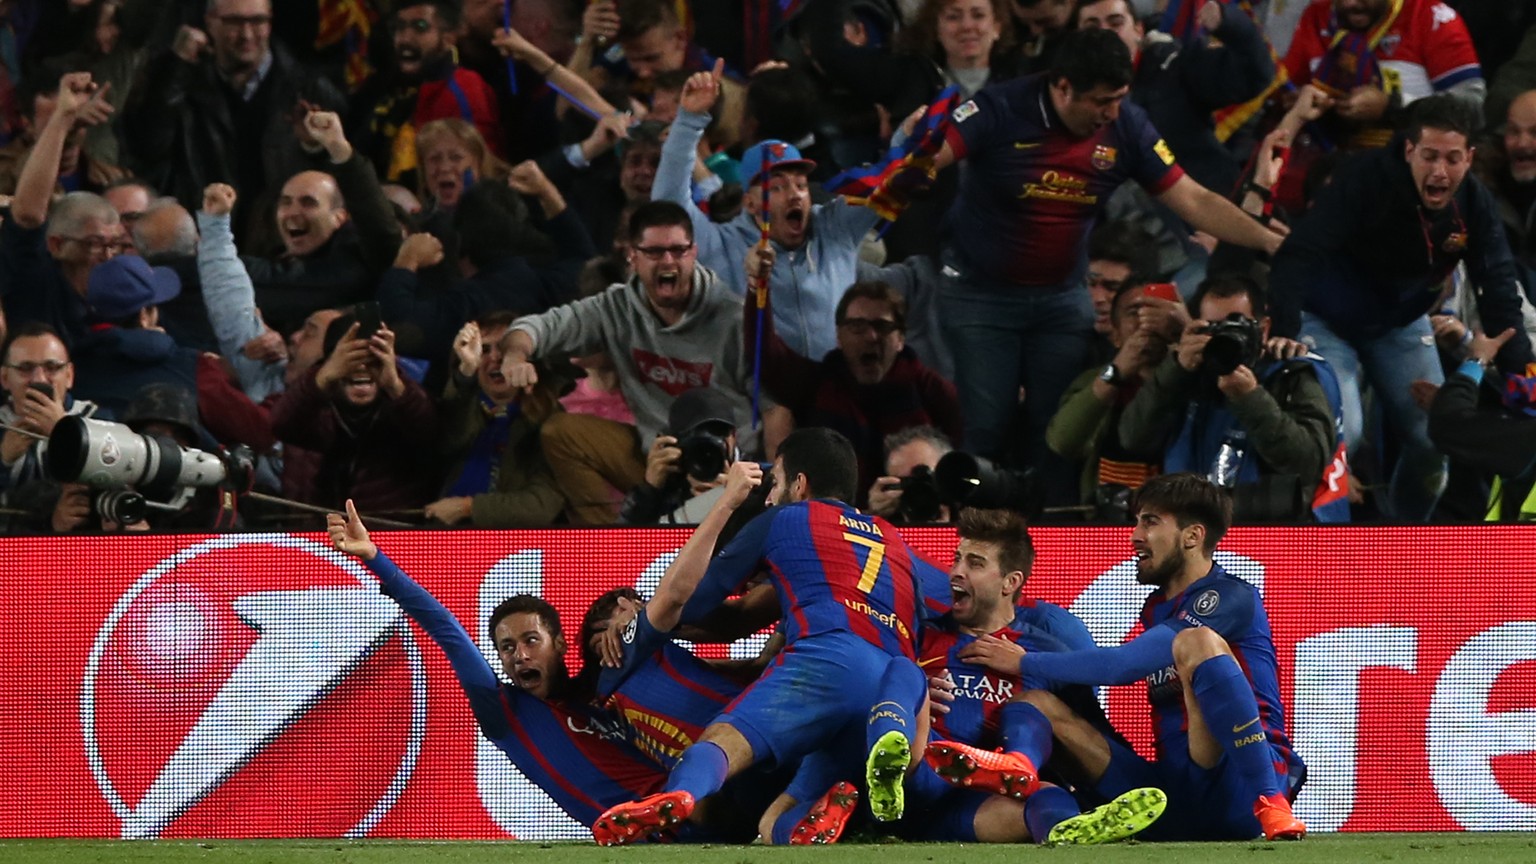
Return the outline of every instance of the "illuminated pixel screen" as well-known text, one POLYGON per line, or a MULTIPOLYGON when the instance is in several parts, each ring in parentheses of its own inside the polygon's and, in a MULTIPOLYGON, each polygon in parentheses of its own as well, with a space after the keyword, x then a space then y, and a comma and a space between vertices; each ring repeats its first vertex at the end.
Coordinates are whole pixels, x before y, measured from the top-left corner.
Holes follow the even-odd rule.
MULTIPOLYGON (((313 535, 152 536, 0 541, 0 761, 0 836, 199 837, 575 838, 588 836, 482 738, 441 650, 377 590, 372 575, 313 535)), ((1313 831, 1534 830, 1536 817, 1536 526, 1463 528, 1234 529, 1221 545, 1217 561, 1262 589, 1274 634, 1291 737, 1310 770, 1296 807, 1313 831)), ((619 584, 651 590, 687 535, 682 530, 375 533, 379 546, 459 617, 493 662, 484 622, 497 602, 516 593, 536 593, 556 605, 570 633, 593 598, 619 584)), ((1124 528, 1035 528, 1038 557, 1026 593, 1076 611, 1100 645, 1117 645, 1132 633, 1146 588, 1136 585, 1124 528)), ((1143 750, 1151 739, 1143 685, 1109 689, 1109 716, 1143 750)), ((955 541, 946 528, 902 532, 931 561, 947 564, 955 541)), ((712 656, 753 656, 755 642, 716 648, 712 656)))

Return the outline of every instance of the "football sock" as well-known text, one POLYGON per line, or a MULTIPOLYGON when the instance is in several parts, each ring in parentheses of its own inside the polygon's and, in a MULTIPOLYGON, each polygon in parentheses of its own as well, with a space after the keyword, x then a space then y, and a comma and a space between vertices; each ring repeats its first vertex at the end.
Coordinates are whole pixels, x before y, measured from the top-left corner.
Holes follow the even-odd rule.
POLYGON ((775 845, 789 845, 793 830, 807 814, 816 801, 812 800, 798 803, 782 814, 775 820, 771 830, 771 842, 775 845))
POLYGON ((1001 710, 1000 722, 1004 749, 1009 752, 1019 753, 1028 757, 1038 769, 1048 761, 1053 747, 1052 727, 1045 715, 1035 706, 1027 702, 1013 701, 1005 704, 1001 710))
POLYGON ((697 802, 719 790, 727 779, 728 765, 727 756, 719 746, 711 742, 699 742, 686 749, 669 776, 664 791, 686 790, 697 802))
POLYGON ((1064 820, 1077 815, 1081 812, 1074 797, 1063 788, 1052 785, 1042 785, 1040 789, 1024 801, 1024 819, 1033 841, 1039 845, 1046 842, 1052 828, 1064 820))
POLYGON ((1233 656, 1221 654, 1198 664, 1191 677, 1192 692, 1211 733, 1221 745, 1233 767, 1259 795, 1279 794, 1282 790, 1273 762, 1273 752, 1269 746, 1251 685, 1233 656))

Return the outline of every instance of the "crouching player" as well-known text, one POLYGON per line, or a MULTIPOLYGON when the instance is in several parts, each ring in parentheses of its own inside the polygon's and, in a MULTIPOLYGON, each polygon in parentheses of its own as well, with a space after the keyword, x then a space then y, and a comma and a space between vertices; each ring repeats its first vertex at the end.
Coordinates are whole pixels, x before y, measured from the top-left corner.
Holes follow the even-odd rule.
POLYGON ((1002 786, 1001 778, 1023 775, 1048 759, 1054 741, 1081 770, 1083 783, 1108 799, 1140 787, 1157 787, 1168 793, 1168 815, 1145 832, 1146 840, 1301 839, 1307 829, 1292 813, 1291 803, 1305 778, 1305 767, 1287 737, 1270 628, 1258 591, 1213 563, 1213 551, 1230 524, 1231 502, 1224 490, 1192 473, 1155 477, 1138 491, 1137 524, 1130 538, 1137 557, 1137 580, 1156 587, 1140 613, 1144 632, 1129 643, 1113 648, 1052 653, 1003 651, 988 642, 972 655, 990 668, 1030 679, 1093 685, 1146 681, 1153 718, 1157 761, 1147 761, 1070 708, 1059 696, 1036 688, 1008 709, 1052 733, 1008 742, 1008 753, 993 754, 956 742, 934 741, 929 750, 931 765, 952 778, 969 777, 973 785, 1002 786))
MULTIPOLYGON (((682 756, 662 793, 610 809, 594 826, 594 838, 605 845, 626 843, 687 818, 696 802, 754 763, 789 766, 807 756, 827 754, 826 742, 852 735, 863 737, 871 756, 867 771, 877 815, 897 816, 902 805, 900 789, 913 744, 924 732, 916 716, 925 696, 923 679, 914 662, 920 600, 913 555, 889 523, 862 514, 844 502, 857 492, 856 461, 848 440, 830 429, 811 428, 794 431, 781 445, 773 470, 772 498, 777 505, 747 524, 706 571, 679 619, 686 624, 717 608, 733 590, 765 568, 780 601, 787 645, 767 671, 682 756), (872 714, 870 708, 892 691, 881 683, 889 666, 910 669, 911 689, 872 714), (872 716, 880 721, 865 728, 872 716)), ((794 811, 783 814, 785 821, 800 819, 794 811)))

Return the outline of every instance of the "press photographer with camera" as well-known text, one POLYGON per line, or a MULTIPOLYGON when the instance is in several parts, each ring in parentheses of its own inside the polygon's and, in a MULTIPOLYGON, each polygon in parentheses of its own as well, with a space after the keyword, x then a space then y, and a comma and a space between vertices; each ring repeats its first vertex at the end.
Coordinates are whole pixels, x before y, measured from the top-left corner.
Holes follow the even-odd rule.
POLYGON ((941 499, 934 473, 942 457, 954 450, 951 441, 944 433, 931 426, 922 425, 910 427, 886 436, 884 443, 886 454, 884 475, 877 478, 869 488, 867 512, 900 523, 948 523, 952 517, 949 508, 941 499))
POLYGON ((1192 320, 1168 358, 1161 363, 1123 410, 1118 427, 1119 439, 1129 453, 1161 462, 1165 473, 1193 471, 1234 492, 1236 518, 1248 521, 1347 521, 1349 516, 1337 379, 1325 361, 1289 339, 1268 339, 1270 324, 1263 287, 1243 275, 1216 275, 1203 282, 1190 301, 1192 320))
POLYGON ((686 390, 676 398, 669 409, 667 432, 654 438, 647 454, 644 481, 629 491, 620 507, 620 523, 629 525, 666 524, 698 524, 723 492, 724 472, 739 458, 731 398, 722 391, 707 386, 686 390))
POLYGON ((0 373, 0 383, 9 398, 0 408, 0 422, 7 427, 0 438, 0 495, 7 513, 0 520, 6 533, 67 533, 83 526, 89 513, 89 501, 83 498, 83 488, 62 487, 45 476, 44 462, 49 442, 33 436, 48 436, 64 416, 94 416, 98 407, 91 401, 73 398, 74 369, 69 351, 58 334, 48 325, 35 321, 16 329, 5 346, 0 373))

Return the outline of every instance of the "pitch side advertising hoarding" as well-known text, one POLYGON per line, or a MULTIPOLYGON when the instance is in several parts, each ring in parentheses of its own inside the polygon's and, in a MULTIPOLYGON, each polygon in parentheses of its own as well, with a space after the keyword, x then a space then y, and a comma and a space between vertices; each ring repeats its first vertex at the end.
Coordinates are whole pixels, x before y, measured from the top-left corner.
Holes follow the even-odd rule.
MULTIPOLYGON (((443 654, 381 594, 369 572, 313 535, 152 536, 0 541, 0 836, 217 837, 571 838, 587 836, 480 736, 443 654)), ((1536 830, 1536 527, 1480 527, 1234 529, 1220 546, 1219 563, 1262 589, 1273 629, 1292 739, 1311 770, 1296 807, 1313 831, 1536 830)), ((376 533, 380 546, 462 620, 495 664, 484 624, 495 603, 517 592, 536 593, 554 603, 571 631, 592 599, 615 585, 653 586, 687 535, 680 530, 376 533)), ((1106 647, 1133 635, 1145 587, 1135 584, 1127 530, 1111 528, 1040 528, 1028 594, 1071 608, 1106 647)), ((1150 749, 1144 688, 1138 684, 1109 690, 1109 716, 1141 747, 1150 749)), ((902 532, 931 561, 946 563, 953 553, 953 532, 936 528, 902 532)), ((755 655, 760 638, 709 649, 713 657, 755 655)), ((974 682, 1007 698, 1004 682, 974 682)))

